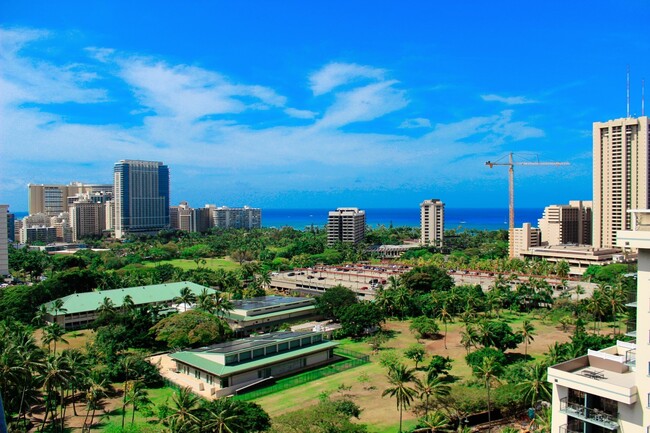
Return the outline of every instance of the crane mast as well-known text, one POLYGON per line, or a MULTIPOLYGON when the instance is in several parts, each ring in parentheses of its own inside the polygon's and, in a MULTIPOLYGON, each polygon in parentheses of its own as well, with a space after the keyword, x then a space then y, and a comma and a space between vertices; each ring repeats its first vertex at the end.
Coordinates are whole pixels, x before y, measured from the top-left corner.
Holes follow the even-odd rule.
POLYGON ((532 161, 534 162, 527 161, 515 162, 513 158, 514 153, 510 152, 508 156, 508 162, 502 162, 488 161, 484 164, 492 168, 495 166, 508 166, 509 182, 509 257, 514 259, 514 232, 515 224, 514 201, 514 165, 523 166, 565 166, 570 164, 567 162, 548 162, 532 161))

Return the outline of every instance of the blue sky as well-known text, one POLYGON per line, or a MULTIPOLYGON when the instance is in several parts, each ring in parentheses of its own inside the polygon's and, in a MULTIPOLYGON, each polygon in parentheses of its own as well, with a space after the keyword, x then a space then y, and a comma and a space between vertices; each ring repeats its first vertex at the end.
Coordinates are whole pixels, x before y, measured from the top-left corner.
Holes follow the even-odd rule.
POLYGON ((112 165, 119 159, 161 160, 170 166, 173 204, 185 199, 192 205, 248 205, 271 208, 332 207, 413 207, 426 198, 440 198, 451 207, 507 207, 507 168, 488 169, 484 163, 515 151, 523 159, 569 161, 571 167, 525 167, 516 169, 517 207, 533 207, 591 198, 591 123, 626 116, 626 65, 631 67, 631 113, 640 115, 641 78, 650 77, 650 32, 647 1, 449 2, 415 1, 259 1, 129 2, 47 1, 3 2, 0 9, 0 199, 16 211, 27 210, 27 183, 112 182, 112 165))

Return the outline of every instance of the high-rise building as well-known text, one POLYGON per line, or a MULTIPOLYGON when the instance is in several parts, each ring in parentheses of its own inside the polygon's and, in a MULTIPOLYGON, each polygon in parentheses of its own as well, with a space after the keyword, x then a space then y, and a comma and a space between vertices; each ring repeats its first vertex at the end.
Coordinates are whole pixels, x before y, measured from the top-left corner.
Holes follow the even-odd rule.
POLYGON ((334 211, 330 211, 328 215, 327 231, 328 235, 328 245, 332 245, 338 242, 349 243, 359 243, 365 238, 365 227, 366 223, 365 216, 365 211, 354 208, 338 208, 334 211))
POLYGON ((114 195, 115 217, 114 225, 115 237, 120 239, 129 234, 154 234, 170 226, 169 210, 170 190, 169 171, 167 166, 160 162, 133 160, 121 160, 114 165, 114 195))
POLYGON ((237 229, 241 228, 249 230, 261 227, 261 208, 252 208, 248 206, 244 206, 243 208, 231 208, 224 206, 221 207, 211 207, 212 216, 211 217, 213 226, 217 228, 233 228, 237 229))
POLYGON ((49 215, 57 215, 63 212, 68 212, 69 198, 81 193, 102 194, 112 194, 113 185, 91 184, 85 184, 78 182, 73 182, 68 185, 59 185, 53 184, 49 185, 39 184, 28 184, 29 215, 43 213, 49 215))
POLYGON ((627 336, 637 339, 630 342, 618 341, 612 346, 599 351, 590 350, 582 356, 548 367, 548 380, 553 387, 552 408, 552 433, 589 432, 617 433, 647 433, 650 425, 650 364, 650 315, 646 310, 650 300, 650 210, 631 211, 630 223, 632 230, 617 232, 617 247, 638 249, 638 263, 636 301, 628 306, 638 306, 634 314, 636 321, 630 321, 636 327, 628 328, 627 336))
POLYGON ((444 203, 438 199, 432 199, 430 200, 426 200, 420 204, 421 241, 422 245, 442 246, 444 238, 444 203))
POLYGON ((521 257, 522 253, 526 252, 531 248, 540 246, 541 242, 541 229, 532 227, 530 223, 524 223, 521 228, 516 228, 510 232, 514 238, 510 240, 510 244, 513 245, 514 257, 521 257))
POLYGON ((542 218, 538 220, 538 225, 542 235, 541 241, 551 246, 571 244, 582 245, 591 245, 592 219, 592 201, 570 201, 568 205, 552 205, 546 207, 542 218))
POLYGON ((630 229, 630 215, 626 212, 630 209, 646 209, 650 207, 650 158, 650 122, 648 116, 636 118, 625 118, 602 122, 594 122, 593 128, 593 244, 596 248, 616 246, 616 231, 630 229))
POLYGON ((106 228, 106 204, 94 202, 87 199, 85 200, 79 200, 70 205, 70 223, 72 231, 72 240, 76 242, 88 236, 101 236, 106 228))
POLYGON ((4 205, 0 204, 0 276, 9 274, 8 259, 8 228, 7 224, 8 216, 8 205, 4 205))

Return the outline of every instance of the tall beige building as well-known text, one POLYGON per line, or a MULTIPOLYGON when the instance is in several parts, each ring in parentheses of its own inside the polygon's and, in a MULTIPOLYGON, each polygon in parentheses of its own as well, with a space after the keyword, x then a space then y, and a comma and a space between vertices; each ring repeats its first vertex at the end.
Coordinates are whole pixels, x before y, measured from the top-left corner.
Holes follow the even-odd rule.
POLYGON ((8 205, 4 205, 0 204, 0 276, 9 274, 8 259, 8 228, 7 223, 8 205))
POLYGON ((510 245, 513 245, 514 257, 522 257, 522 253, 526 252, 531 248, 537 247, 541 245, 541 229, 532 227, 530 223, 524 223, 521 228, 516 228, 510 232, 513 239, 509 239, 510 245))
POLYGON ((77 182, 73 182, 68 185, 58 185, 52 184, 48 185, 42 184, 28 184, 28 193, 29 215, 43 213, 49 215, 57 215, 63 212, 68 212, 69 208, 69 198, 82 193, 99 194, 112 194, 113 185, 89 184, 85 184, 77 182))
POLYGON ((616 246, 616 231, 630 229, 630 217, 626 210, 633 209, 648 209, 650 205, 650 162, 649 158, 650 146, 650 124, 648 116, 636 118, 626 118, 613 120, 606 122, 594 122, 593 127, 593 246, 597 248, 616 246))
POLYGON ((568 205, 551 205, 546 207, 542 218, 538 220, 538 225, 542 235, 541 239, 542 243, 549 245, 564 245, 568 244, 587 245, 591 245, 592 219, 592 201, 570 201, 568 205))
POLYGON ((97 203, 87 199, 77 201, 70 206, 70 223, 72 231, 72 238, 75 242, 89 236, 101 236, 107 227, 106 220, 106 205, 102 203, 97 203))
POLYGON ((328 216, 327 230, 328 236, 328 245, 332 245, 338 242, 349 243, 359 243, 365 238, 365 228, 366 222, 365 215, 365 211, 354 208, 338 208, 334 211, 329 211, 328 216))
POLYGON ((442 246, 444 239, 444 203, 438 199, 429 199, 431 200, 426 200, 420 204, 421 241, 422 245, 442 246))
POLYGON ((638 267, 636 301, 628 306, 636 306, 636 329, 628 329, 627 335, 636 339, 631 341, 616 341, 615 345, 599 351, 591 350, 577 358, 548 367, 548 380, 553 386, 551 433, 585 432, 590 433, 647 433, 650 427, 650 315, 647 311, 650 299, 650 210, 641 210, 630 213, 631 230, 617 232, 617 247, 638 249, 638 267))

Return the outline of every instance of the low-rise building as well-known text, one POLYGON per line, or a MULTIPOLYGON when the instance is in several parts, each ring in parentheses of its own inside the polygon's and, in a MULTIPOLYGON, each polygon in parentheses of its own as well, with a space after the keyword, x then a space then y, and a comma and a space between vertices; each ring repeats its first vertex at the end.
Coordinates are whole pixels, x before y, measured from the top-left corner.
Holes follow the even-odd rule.
POLYGON ((627 254, 626 258, 620 249, 616 248, 596 248, 590 245, 548 245, 546 246, 539 246, 520 252, 520 257, 532 259, 543 259, 549 262, 554 263, 564 261, 568 263, 570 267, 570 274, 575 275, 582 275, 590 265, 604 265, 623 262, 627 260, 633 260, 637 257, 635 253, 627 254))
POLYGON ((338 343, 325 340, 320 332, 274 332, 269 334, 260 335, 218 344, 203 348, 176 352, 167 355, 174 363, 172 374, 165 374, 165 376, 180 386, 188 386, 201 395, 219 397, 234 394, 246 388, 334 361, 333 349, 338 343))
POLYGON ((313 318, 317 316, 314 298, 271 295, 232 301, 232 310, 225 312, 224 317, 237 336, 245 336, 255 332, 269 332, 281 324, 290 321, 313 318))
POLYGON ((212 289, 190 282, 181 282, 116 289, 73 294, 62 298, 63 304, 57 308, 54 301, 45 304, 48 313, 44 319, 50 323, 56 323, 65 329, 78 329, 88 327, 99 315, 98 310, 107 298, 115 309, 121 308, 127 296, 131 299, 135 307, 154 306, 171 309, 174 299, 180 295, 181 289, 188 288, 196 297, 205 289, 213 292, 217 292, 212 289))

